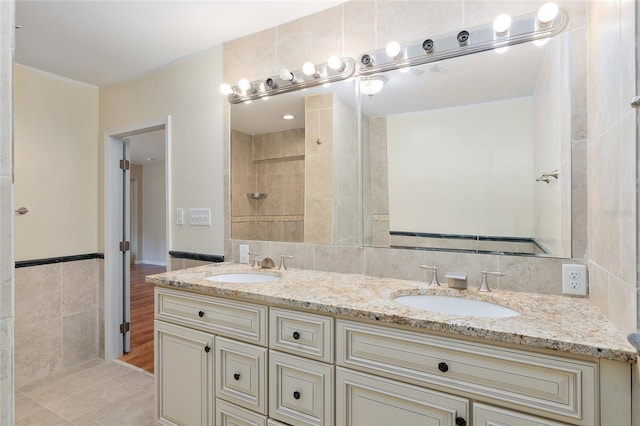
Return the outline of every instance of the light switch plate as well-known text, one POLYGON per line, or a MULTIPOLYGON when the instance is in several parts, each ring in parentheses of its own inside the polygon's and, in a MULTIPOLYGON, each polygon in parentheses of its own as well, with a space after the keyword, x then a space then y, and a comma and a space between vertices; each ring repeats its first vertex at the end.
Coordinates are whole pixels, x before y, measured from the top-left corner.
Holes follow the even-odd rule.
POLYGON ((249 245, 244 244, 240 244, 239 247, 239 263, 249 264, 249 245))
POLYGON ((199 208, 197 209, 189 209, 189 225, 194 226, 211 226, 210 209, 208 208, 199 208))

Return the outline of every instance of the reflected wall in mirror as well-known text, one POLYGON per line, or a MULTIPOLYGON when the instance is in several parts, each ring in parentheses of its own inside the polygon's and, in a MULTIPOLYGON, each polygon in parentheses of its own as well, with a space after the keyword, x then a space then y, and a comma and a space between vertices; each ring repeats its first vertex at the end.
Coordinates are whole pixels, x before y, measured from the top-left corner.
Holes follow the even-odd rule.
POLYGON ((355 83, 353 79, 326 86, 293 92, 246 104, 231 105, 231 235, 234 239, 301 242, 325 244, 361 245, 357 234, 358 220, 357 164, 359 157, 357 146, 357 120, 355 108, 355 83))
POLYGON ((473 252, 506 253, 571 257, 571 106, 570 35, 564 34, 551 39, 543 46, 526 43, 509 47, 506 52, 489 51, 396 71, 384 73, 385 82, 381 92, 371 96, 362 95, 363 173, 365 245, 429 249, 452 249, 473 252), (543 177, 557 170, 557 177, 543 177))

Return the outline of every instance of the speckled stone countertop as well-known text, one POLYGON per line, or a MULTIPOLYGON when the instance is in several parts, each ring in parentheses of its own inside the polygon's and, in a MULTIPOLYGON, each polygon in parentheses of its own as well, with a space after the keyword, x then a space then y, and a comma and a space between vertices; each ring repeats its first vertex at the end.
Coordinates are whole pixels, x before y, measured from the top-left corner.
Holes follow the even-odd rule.
POLYGON ((636 362, 636 351, 601 313, 587 299, 499 290, 483 294, 474 289, 460 291, 444 287, 434 288, 423 282, 308 270, 254 270, 243 264, 219 263, 188 269, 148 276, 147 281, 159 285, 188 290, 207 295, 240 298, 248 301, 292 307, 362 319, 405 325, 424 330, 429 330, 496 341, 626 362, 636 362), (407 307, 393 301, 394 297, 409 294, 463 295, 468 298, 496 303, 518 311, 521 315, 508 318, 486 318, 439 314, 407 307), (262 283, 229 283, 208 281, 207 277, 226 273, 256 273, 277 276, 278 280, 262 283))

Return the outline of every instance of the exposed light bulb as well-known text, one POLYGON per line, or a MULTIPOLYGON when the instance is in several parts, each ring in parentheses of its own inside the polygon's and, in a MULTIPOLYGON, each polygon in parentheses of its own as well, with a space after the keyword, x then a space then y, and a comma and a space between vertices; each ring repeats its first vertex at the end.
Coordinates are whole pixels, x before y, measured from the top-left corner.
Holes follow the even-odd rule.
POLYGON ((506 33, 509 29, 511 25, 511 17, 507 14, 500 14, 494 19, 493 24, 493 28, 496 34, 502 34, 506 33))
POLYGON ((251 83, 246 79, 240 79, 238 83, 238 87, 245 92, 251 89, 252 87, 251 83))
POLYGON ((388 56, 392 58, 394 58, 398 57, 401 51, 401 47, 399 43, 394 41, 388 43, 385 50, 388 56))
POLYGON ((332 56, 328 58, 328 66, 332 69, 339 72, 344 70, 344 64, 342 60, 338 57, 336 56, 332 56))
POLYGON ((287 69, 285 68, 283 68, 279 73, 279 77, 283 80, 293 82, 291 83, 295 82, 295 77, 293 73, 287 69))
POLYGON ((220 91, 224 96, 229 95, 233 93, 233 89, 232 88, 229 84, 225 83, 223 83, 220 87, 220 91))
POLYGON ((538 19, 541 24, 547 24, 551 22, 557 16, 559 12, 559 8, 557 4, 550 2, 551 3, 546 3, 540 7, 537 16, 538 19))
POLYGON ((302 69, 304 74, 308 76, 314 76, 318 74, 317 70, 314 64, 310 62, 306 62, 303 66, 302 69))

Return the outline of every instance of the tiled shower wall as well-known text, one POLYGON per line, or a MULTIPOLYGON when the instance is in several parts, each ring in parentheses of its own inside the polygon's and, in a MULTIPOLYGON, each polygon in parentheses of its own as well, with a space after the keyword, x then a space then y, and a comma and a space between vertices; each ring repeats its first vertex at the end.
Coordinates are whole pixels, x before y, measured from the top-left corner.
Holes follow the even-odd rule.
POLYGON ((15 380, 16 386, 22 386, 64 370, 100 356, 102 352, 104 339, 101 332, 103 319, 102 307, 103 293, 100 283, 102 282, 102 259, 84 260, 18 268, 15 269, 15 380))
POLYGON ((15 4, 13 0, 2 0, 0 4, 0 207, 0 367, 0 424, 5 425, 13 424, 14 414, 14 368, 13 364, 14 312, 14 293, 13 263, 14 259, 13 244, 13 163, 12 159, 13 129, 12 119, 13 111, 13 80, 14 30, 14 8, 15 4))
MULTIPOLYGON (((480 24, 491 23, 498 13, 521 15, 537 10, 545 1, 518 2, 492 1, 417 1, 363 1, 351 2, 226 43, 223 47, 223 81, 237 81, 241 78, 255 80, 277 74, 281 68, 298 69, 307 61, 322 63, 331 55, 356 57, 366 51, 383 47, 391 40, 405 42, 422 39, 427 31, 431 34, 443 34, 480 24)), ((344 247, 325 245, 248 241, 252 250, 265 255, 293 254, 297 258, 291 263, 292 267, 396 277, 408 279, 425 279, 418 266, 425 263, 438 265, 442 270, 458 270, 467 272, 471 282, 479 282, 481 269, 496 268, 508 274, 496 284, 501 288, 556 294, 561 294, 561 264, 566 263, 586 263, 586 204, 587 91, 586 83, 587 65, 587 1, 559 1, 559 5, 569 12, 572 44, 572 130, 572 230, 573 260, 562 259, 432 252, 419 252, 381 248, 344 247)), ((230 240, 231 220, 227 213, 225 225, 225 257, 238 261, 237 250, 238 240, 230 240)), ((225 133, 225 194, 229 194, 228 180, 231 173, 228 153, 230 129, 226 128, 225 133)))

